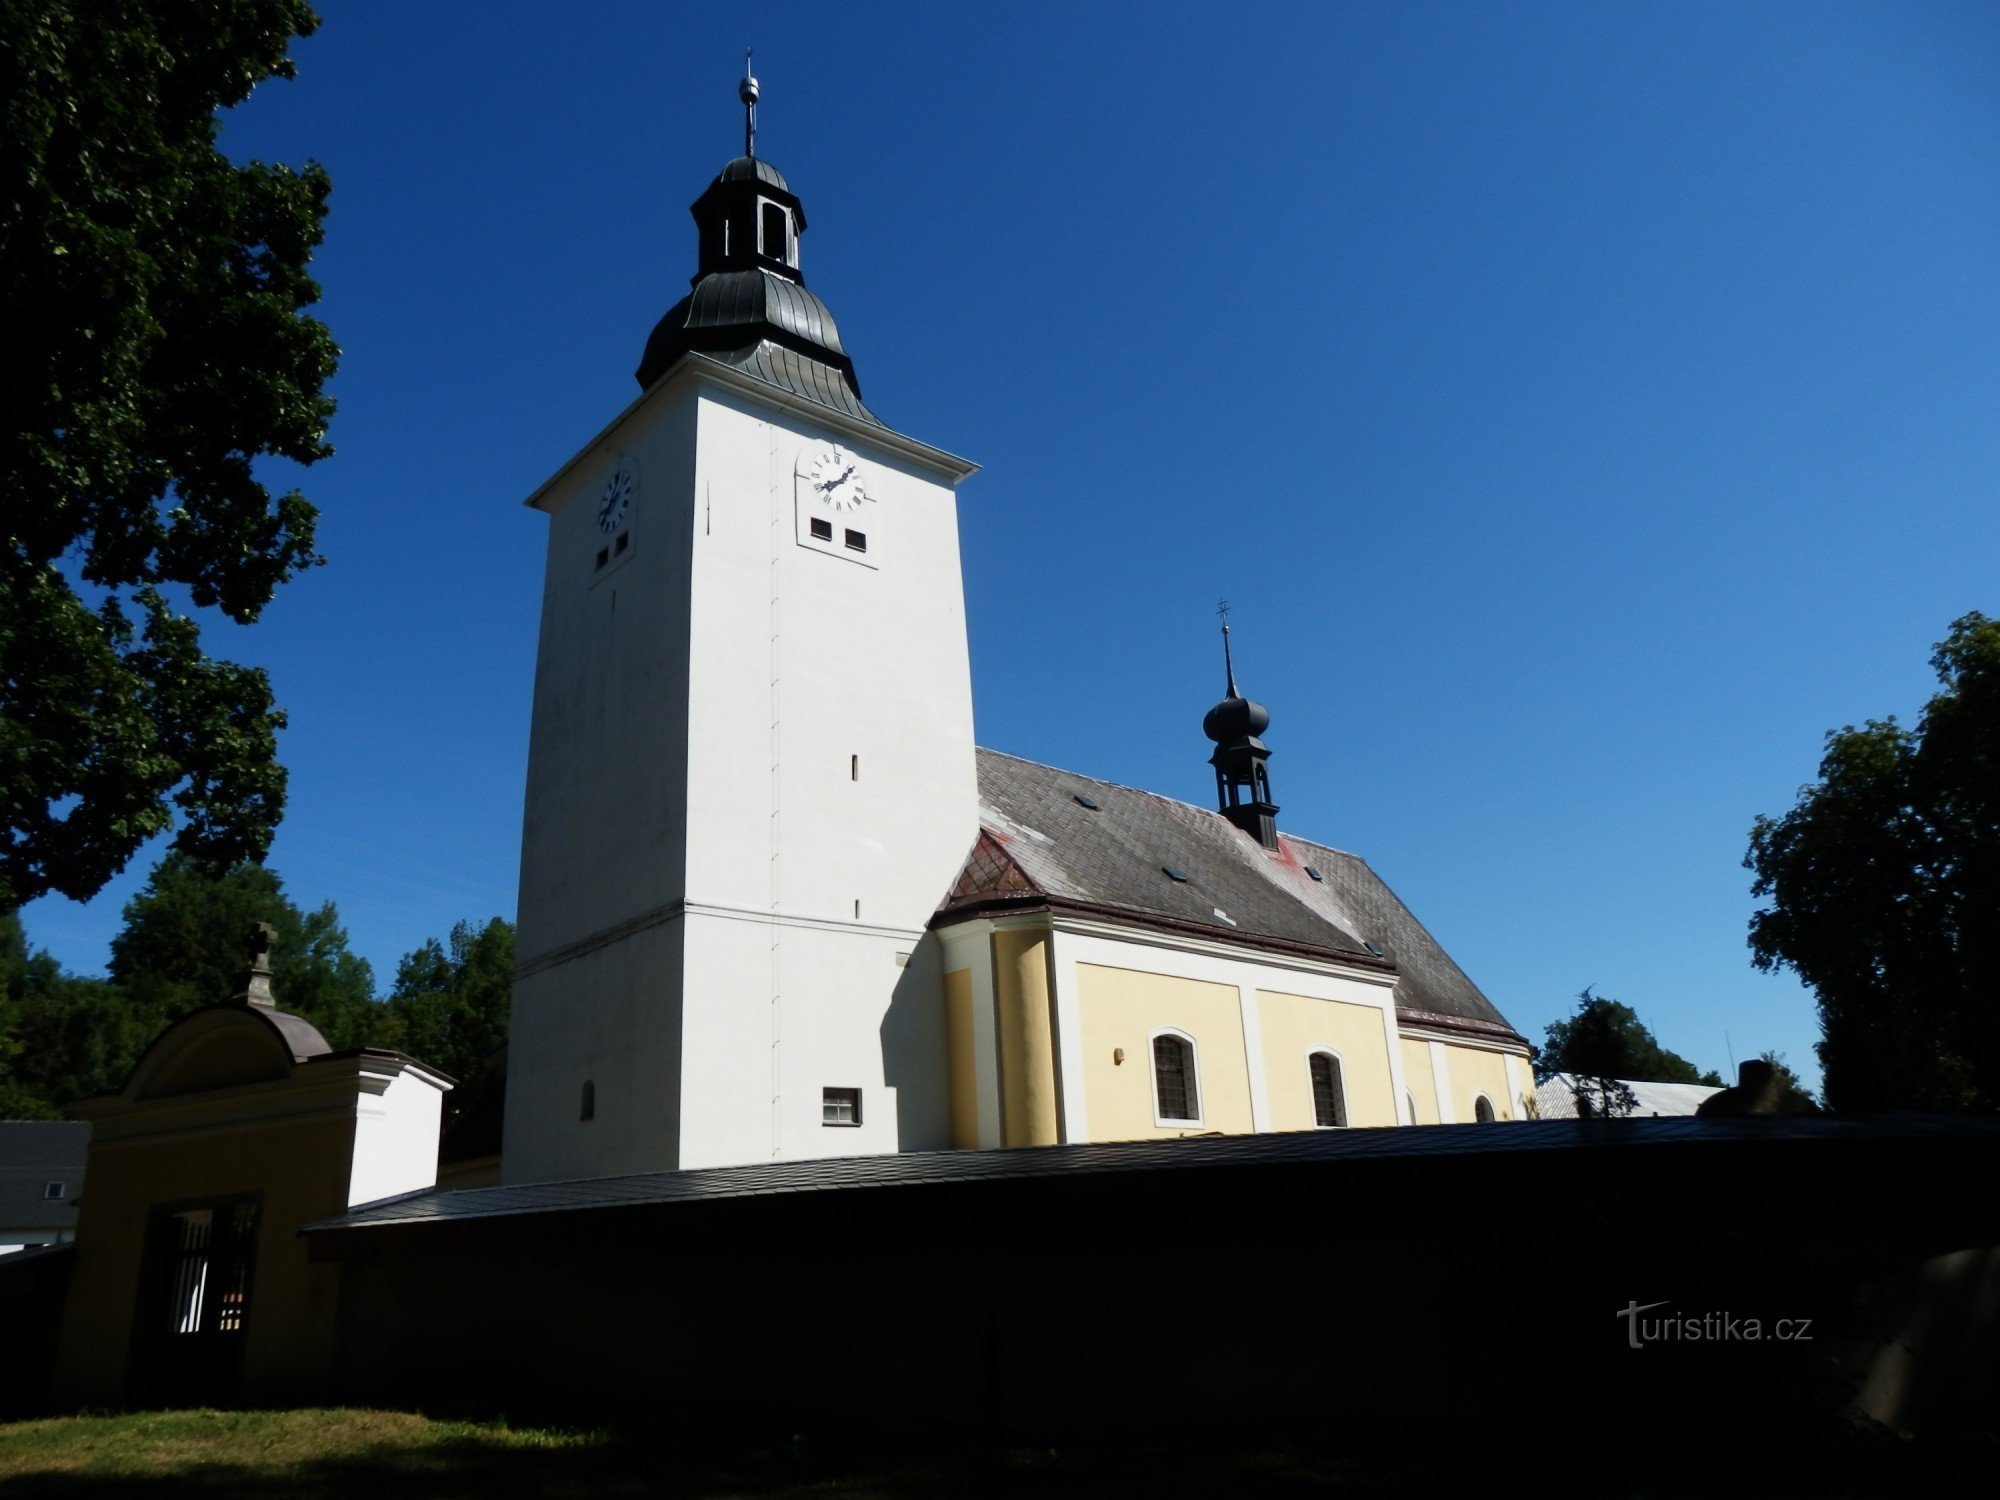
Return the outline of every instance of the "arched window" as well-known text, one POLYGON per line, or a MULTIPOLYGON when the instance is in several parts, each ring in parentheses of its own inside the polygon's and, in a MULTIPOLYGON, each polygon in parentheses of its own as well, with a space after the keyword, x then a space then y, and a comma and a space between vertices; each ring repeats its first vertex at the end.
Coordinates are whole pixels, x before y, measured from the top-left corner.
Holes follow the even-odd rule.
POLYGON ((594 1120, 595 1114, 596 1094, 594 1081, 585 1081, 582 1086, 579 1119, 584 1122, 594 1120))
POLYGON ((1413 1094, 1406 1091, 1406 1100, 1407 1122, 1413 1126, 1419 1124, 1419 1120, 1413 1094))
POLYGON ((1494 1108, 1487 1096, 1481 1094, 1476 1098, 1474 1110, 1475 1121, 1481 1123, 1493 1123, 1496 1119, 1494 1108))
POLYGON ((1308 1058, 1315 1124, 1317 1128, 1345 1127, 1347 1121, 1339 1060, 1330 1051, 1314 1051, 1308 1058))
POLYGON ((1199 1099, 1194 1046, 1191 1039, 1179 1033, 1163 1032, 1153 1038, 1154 1080, 1156 1100, 1156 1120, 1162 1123, 1173 1121, 1199 1122, 1200 1118, 1199 1099))

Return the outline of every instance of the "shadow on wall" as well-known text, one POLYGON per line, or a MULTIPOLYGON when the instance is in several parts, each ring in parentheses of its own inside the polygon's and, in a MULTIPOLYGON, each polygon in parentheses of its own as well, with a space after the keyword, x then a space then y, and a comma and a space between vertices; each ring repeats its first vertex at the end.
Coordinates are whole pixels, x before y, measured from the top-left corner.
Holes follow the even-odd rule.
POLYGON ((899 1148, 904 1151, 946 1149, 951 1146, 949 1082, 942 970, 943 948, 935 933, 924 933, 902 968, 879 1030, 884 1078, 895 1099, 899 1148))

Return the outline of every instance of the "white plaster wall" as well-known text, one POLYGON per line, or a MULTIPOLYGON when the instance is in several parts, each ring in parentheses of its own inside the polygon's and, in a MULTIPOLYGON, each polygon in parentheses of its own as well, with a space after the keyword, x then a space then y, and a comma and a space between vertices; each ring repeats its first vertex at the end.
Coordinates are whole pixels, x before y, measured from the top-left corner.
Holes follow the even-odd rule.
POLYGON ((503 1181, 525 1181, 949 1143, 941 980, 921 930, 957 872, 978 828, 970 681, 951 477, 854 434, 720 386, 668 383, 624 415, 538 502, 552 516, 527 802, 503 1181), (867 566, 800 544, 795 472, 802 450, 836 442, 861 459, 871 500, 849 523, 868 532, 867 566), (629 556, 596 574, 596 496, 621 453, 637 458, 641 480, 629 556), (862 1087, 863 1126, 833 1131, 819 1123, 822 1087, 862 1087), (597 1119, 577 1120, 583 1080, 597 1082, 597 1119))
POLYGON ((358 1096, 347 1200, 350 1206, 435 1186, 444 1084, 399 1064, 378 1093, 368 1086, 370 1062, 362 1062, 363 1086, 358 1096))
POLYGON ((509 1057, 502 1176, 504 1183, 559 1180, 668 1169, 677 1163, 681 1064, 680 995, 684 945, 683 919, 678 914, 516 979, 509 1057), (595 1085, 595 1118, 581 1120, 582 1087, 587 1081, 595 1085))
POLYGON ((524 963, 677 899, 683 894, 689 532, 694 520, 695 397, 686 393, 638 405, 587 449, 542 500, 549 526, 524 819, 518 945, 524 963), (593 564, 607 537, 595 523, 599 493, 621 454, 636 460, 641 488, 630 513, 631 549, 601 572, 593 564))

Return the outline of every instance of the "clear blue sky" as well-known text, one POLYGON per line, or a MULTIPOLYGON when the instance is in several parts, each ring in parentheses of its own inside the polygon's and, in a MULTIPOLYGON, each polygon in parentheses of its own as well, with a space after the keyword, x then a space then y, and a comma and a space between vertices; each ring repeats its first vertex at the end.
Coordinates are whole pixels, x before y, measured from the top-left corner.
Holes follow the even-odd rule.
MULTIPOLYGON (((270 84, 227 123, 233 153, 326 163, 334 182, 321 309, 344 349, 331 459, 306 475, 331 565, 286 589, 257 628, 210 627, 211 650, 268 665, 290 717, 291 808, 271 860, 301 902, 333 899, 385 985, 399 955, 463 917, 512 916, 544 521, 518 502, 628 400, 646 332, 685 288, 695 252, 687 205, 741 142, 734 83, 748 41, 765 87, 761 145, 807 202, 806 275, 838 317, 872 407, 894 426, 984 464, 961 498, 978 727, 982 744, 1200 802, 1212 792, 1199 719, 1220 688, 1213 603, 1232 601, 1243 685, 1272 709, 1273 780, 1285 827, 1366 854, 1520 1029, 1536 1039, 1585 984, 1631 1002, 1669 1045, 1707 1066, 1776 1046, 1815 1078, 1810 996, 1748 965, 1746 835, 1754 814, 1788 808, 1831 726, 1920 707, 1929 648, 1965 610, 2000 611, 2000 11, 1977 4, 1676 4, 795 6, 487 3, 335 4, 291 83, 270 84)), ((94 903, 33 905, 29 933, 77 970, 96 970, 151 853, 94 903)))

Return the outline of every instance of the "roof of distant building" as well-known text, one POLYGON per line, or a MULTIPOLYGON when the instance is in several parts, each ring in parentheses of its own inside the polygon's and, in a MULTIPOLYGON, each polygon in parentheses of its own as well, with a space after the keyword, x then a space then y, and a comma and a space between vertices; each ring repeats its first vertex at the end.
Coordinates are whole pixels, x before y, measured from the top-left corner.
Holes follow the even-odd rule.
POLYGON ((0 1240, 9 1229, 73 1228, 78 1214, 73 1201, 81 1192, 92 1126, 86 1122, 60 1121, 0 1121, 0 1240), (60 1186, 59 1197, 49 1197, 51 1184, 60 1186))
MULTIPOLYGON (((1631 1118, 1693 1116, 1703 1101, 1721 1091, 1719 1087, 1697 1084, 1617 1080, 1633 1093, 1635 1102, 1631 1118)), ((1558 1072, 1539 1085, 1536 1094, 1538 1116, 1544 1119, 1569 1119, 1578 1117, 1572 1075, 1558 1072)))

